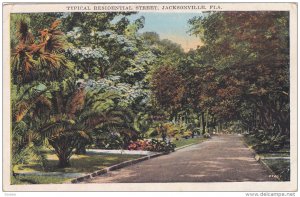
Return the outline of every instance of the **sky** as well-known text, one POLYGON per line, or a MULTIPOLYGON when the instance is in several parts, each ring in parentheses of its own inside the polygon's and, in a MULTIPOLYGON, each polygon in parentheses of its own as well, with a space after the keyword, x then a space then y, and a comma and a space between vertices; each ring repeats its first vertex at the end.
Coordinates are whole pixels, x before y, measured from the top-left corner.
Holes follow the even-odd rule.
POLYGON ((201 42, 199 38, 195 36, 188 33, 189 27, 188 20, 196 16, 200 16, 202 13, 171 13, 145 12, 141 12, 133 16, 132 15, 133 19, 139 18, 141 16, 145 16, 145 23, 144 28, 141 29, 140 32, 149 32, 153 31, 159 34, 161 39, 168 39, 181 45, 185 52, 190 50, 191 48, 194 49, 199 45, 201 46, 201 42))

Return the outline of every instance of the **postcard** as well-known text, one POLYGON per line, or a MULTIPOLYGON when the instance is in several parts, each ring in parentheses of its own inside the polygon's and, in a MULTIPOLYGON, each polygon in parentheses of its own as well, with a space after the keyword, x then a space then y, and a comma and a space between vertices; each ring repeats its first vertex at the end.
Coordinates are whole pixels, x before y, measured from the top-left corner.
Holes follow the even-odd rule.
POLYGON ((204 191, 275 191, 296 192, 297 186, 297 3, 77 3, 3 3, 3 10, 3 156, 3 191, 204 191))

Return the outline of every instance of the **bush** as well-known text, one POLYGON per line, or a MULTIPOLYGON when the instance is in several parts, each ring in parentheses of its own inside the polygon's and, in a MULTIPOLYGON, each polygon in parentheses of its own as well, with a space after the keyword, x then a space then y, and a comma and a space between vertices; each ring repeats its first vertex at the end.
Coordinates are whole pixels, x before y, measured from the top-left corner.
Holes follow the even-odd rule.
POLYGON ((201 133, 202 129, 200 127, 196 127, 192 129, 192 131, 194 134, 201 135, 201 133))
POLYGON ((187 130, 183 132, 182 137, 186 139, 192 136, 193 133, 191 132, 193 131, 187 130))
POLYGON ((258 153, 265 153, 272 152, 276 152, 282 149, 284 146, 289 145, 289 143, 287 139, 288 137, 284 135, 276 134, 278 135, 273 135, 260 130, 256 132, 251 134, 245 135, 246 138, 251 139, 252 148, 258 153))
POLYGON ((160 140, 152 139, 151 142, 153 145, 154 149, 151 151, 160 152, 174 152, 175 150, 176 145, 174 143, 162 141, 160 140))
POLYGON ((204 133, 203 136, 205 138, 211 138, 211 135, 208 133, 204 133))
POLYGON ((154 147, 152 143, 151 145, 151 141, 145 140, 138 140, 134 142, 131 142, 128 147, 128 150, 145 150, 150 151, 154 149, 154 147))
POLYGON ((129 144, 128 149, 129 150, 142 150, 146 151, 163 152, 168 152, 175 151, 176 144, 170 142, 166 142, 161 140, 152 139, 151 141, 147 140, 138 140, 129 144))
POLYGON ((149 129, 147 133, 149 137, 160 137, 166 140, 166 138, 175 138, 177 139, 182 138, 182 137, 187 139, 193 135, 192 129, 188 129, 186 124, 178 124, 171 122, 166 122, 168 123, 163 123, 159 124, 154 127, 149 129))

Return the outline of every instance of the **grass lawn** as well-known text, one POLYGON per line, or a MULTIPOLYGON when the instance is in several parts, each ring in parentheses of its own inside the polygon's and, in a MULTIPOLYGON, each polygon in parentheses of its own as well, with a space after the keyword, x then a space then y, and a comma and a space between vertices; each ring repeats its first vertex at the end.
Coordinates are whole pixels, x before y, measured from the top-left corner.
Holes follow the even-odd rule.
POLYGON ((263 161, 270 167, 275 174, 279 176, 279 178, 283 181, 289 181, 290 179, 290 160, 276 159, 269 159, 271 160, 264 159, 263 161))
MULTIPOLYGON (((89 153, 85 155, 73 155, 70 160, 71 166, 66 168, 57 168, 58 160, 56 155, 52 153, 47 153, 47 160, 46 164, 44 168, 33 160, 28 164, 19 165, 15 167, 14 172, 17 173, 41 172, 53 172, 76 173, 90 173, 109 166, 125 161, 142 157, 141 155, 135 155, 113 154, 99 154, 89 153)), ((20 175, 12 179, 12 184, 29 184, 27 183, 36 184, 61 183, 74 178, 70 178, 56 175, 20 175)))
POLYGON ((260 156, 265 157, 290 157, 290 153, 289 152, 285 152, 283 153, 280 152, 276 153, 267 153, 259 154, 260 156))
MULTIPOLYGON (((33 159, 27 164, 17 165, 14 169, 14 173, 31 173, 38 172, 47 173, 52 172, 75 173, 90 173, 121 162, 138 158, 143 156, 139 155, 111 154, 89 153, 85 155, 72 155, 70 160, 71 166, 66 168, 57 168, 58 160, 56 155, 48 149, 45 153, 47 157, 46 163, 44 167, 33 159)), ((65 182, 74 178, 72 178, 59 175, 39 175, 29 174, 27 175, 23 174, 12 178, 12 184, 57 184, 65 182)), ((197 137, 196 138, 182 139, 172 141, 176 144, 176 147, 180 147, 191 144, 200 143, 207 139, 197 137)))
POLYGON ((12 177, 11 183, 14 185, 31 184, 60 184, 65 182, 69 180, 71 180, 71 178, 62 177, 58 176, 47 176, 29 175, 21 175, 17 177, 12 177))
POLYGON ((206 140, 206 138, 198 137, 194 137, 196 138, 190 138, 186 139, 182 138, 181 139, 172 141, 174 144, 175 142, 176 148, 191 144, 200 143, 206 140))
MULTIPOLYGON (((266 158, 279 157, 290 157, 290 149, 285 147, 275 152, 271 152, 261 153, 258 155, 262 157, 261 158, 272 170, 282 181, 289 181, 290 179, 290 160, 288 159, 268 159, 266 158)), ((252 149, 254 144, 255 145, 257 143, 255 138, 250 136, 245 136, 244 138, 246 143, 247 143, 252 149)))

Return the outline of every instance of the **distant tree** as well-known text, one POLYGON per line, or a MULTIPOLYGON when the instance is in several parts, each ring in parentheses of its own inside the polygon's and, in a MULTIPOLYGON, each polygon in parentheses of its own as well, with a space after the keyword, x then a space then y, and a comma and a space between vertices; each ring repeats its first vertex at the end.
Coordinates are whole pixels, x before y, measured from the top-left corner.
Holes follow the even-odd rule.
POLYGON ((147 43, 147 44, 152 45, 157 44, 155 43, 159 43, 160 38, 158 33, 154 32, 145 32, 141 35, 142 37, 147 43))

